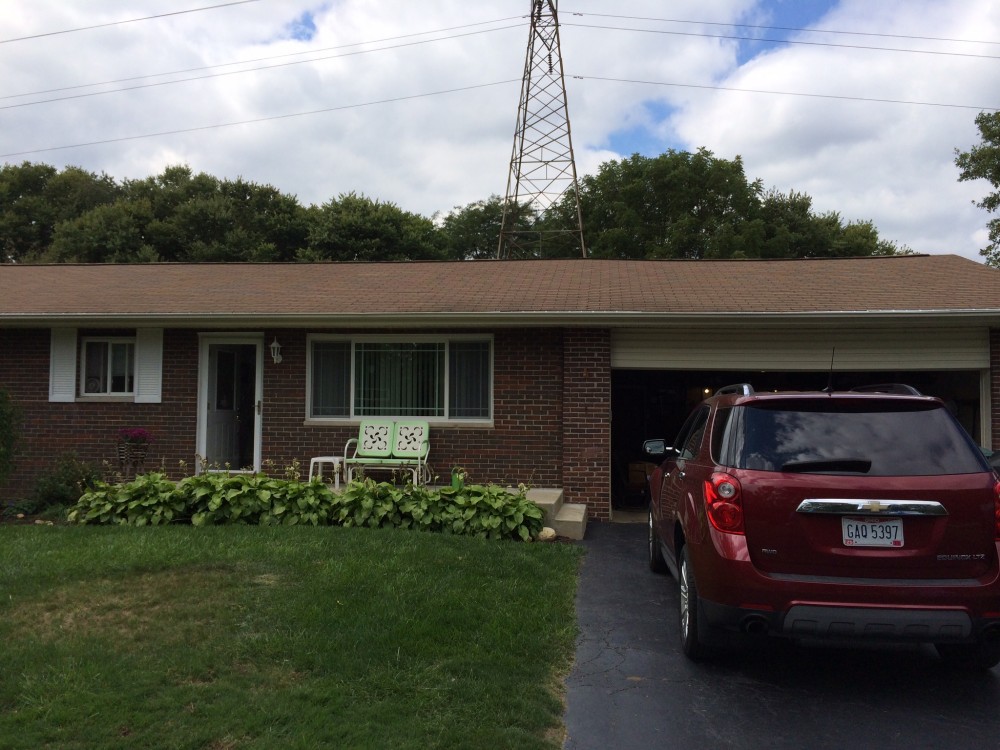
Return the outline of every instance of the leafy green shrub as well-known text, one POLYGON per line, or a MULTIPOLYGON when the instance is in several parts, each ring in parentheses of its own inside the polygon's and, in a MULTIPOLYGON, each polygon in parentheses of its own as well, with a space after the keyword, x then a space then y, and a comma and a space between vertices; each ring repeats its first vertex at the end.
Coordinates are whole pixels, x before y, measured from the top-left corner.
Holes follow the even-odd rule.
POLYGON ((445 502, 450 499, 452 514, 449 532, 493 539, 508 538, 529 541, 537 536, 543 527, 544 515, 540 508, 527 498, 526 490, 522 485, 515 493, 493 485, 469 485, 459 488, 444 488, 440 492, 445 502))
POLYGON ((158 525, 177 521, 188 520, 190 516, 184 496, 177 492, 177 486, 158 471, 139 476, 127 483, 111 484, 100 482, 92 489, 84 494, 68 512, 67 517, 70 522, 83 523, 146 525, 158 525))
POLYGON ((13 468, 14 460, 14 454, 18 441, 21 419, 20 411, 6 389, 0 387, 0 484, 8 477, 13 468))
POLYGON ((333 509, 336 497, 328 485, 320 481, 303 482, 297 479, 268 479, 263 483, 262 494, 266 493, 270 504, 259 520, 261 525, 304 525, 325 526, 333 523, 333 509))
POLYGON ((494 485, 469 485, 458 488, 449 487, 436 490, 410 485, 399 487, 385 482, 377 483, 370 479, 351 483, 341 495, 335 497, 334 521, 344 526, 365 526, 375 528, 389 526, 459 534, 494 539, 509 538, 527 541, 536 537, 543 527, 543 512, 527 498, 524 487, 514 493, 494 485))
POLYGON ((78 501, 82 494, 96 487, 100 482, 100 472, 95 466, 81 460, 74 454, 70 453, 60 457, 53 468, 40 474, 29 496, 24 500, 16 504, 16 511, 30 515, 37 514, 54 507, 72 505, 78 501))
POLYGON ((178 485, 178 492, 185 500, 190 513, 191 523, 196 526, 230 523, 257 524, 268 503, 268 498, 261 496, 259 485, 262 475, 215 473, 203 473, 182 480, 178 485))
POLYGON ((68 515, 70 521, 80 523, 121 523, 138 525, 187 522, 197 526, 234 523, 268 525, 321 525, 357 526, 373 528, 396 527, 497 539, 532 540, 542 530, 543 512, 527 498, 524 487, 513 493, 492 485, 474 485, 436 490, 410 485, 402 487, 369 479, 352 482, 338 495, 320 481, 303 482, 296 478, 280 479, 261 474, 204 473, 172 483, 161 474, 151 473, 124 484, 102 484, 84 495, 68 515))

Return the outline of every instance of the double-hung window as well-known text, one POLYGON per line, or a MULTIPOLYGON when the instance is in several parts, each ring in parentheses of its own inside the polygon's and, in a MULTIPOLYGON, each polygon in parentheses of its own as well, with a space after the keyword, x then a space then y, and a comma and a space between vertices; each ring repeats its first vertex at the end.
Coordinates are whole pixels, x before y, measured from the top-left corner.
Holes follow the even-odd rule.
POLYGON ((131 338, 84 338, 81 343, 81 396, 128 396, 135 394, 135 340, 131 338))
POLYGON ((362 419, 368 417, 411 417, 442 420, 489 420, 492 415, 492 340, 488 338, 466 337, 396 339, 383 337, 349 339, 323 336, 310 337, 309 390, 309 417, 315 419, 362 419))

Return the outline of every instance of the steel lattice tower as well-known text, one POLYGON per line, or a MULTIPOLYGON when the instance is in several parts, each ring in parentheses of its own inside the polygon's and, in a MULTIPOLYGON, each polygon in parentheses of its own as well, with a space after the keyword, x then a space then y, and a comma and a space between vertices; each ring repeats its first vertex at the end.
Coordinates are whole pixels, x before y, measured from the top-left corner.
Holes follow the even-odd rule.
POLYGON ((524 257, 538 254, 546 240, 553 235, 567 236, 586 258, 576 170, 571 135, 558 25, 557 0, 531 0, 531 24, 499 240, 498 258, 524 257), (575 209, 571 229, 527 230, 518 226, 525 206, 540 217, 567 194, 571 194, 575 209))

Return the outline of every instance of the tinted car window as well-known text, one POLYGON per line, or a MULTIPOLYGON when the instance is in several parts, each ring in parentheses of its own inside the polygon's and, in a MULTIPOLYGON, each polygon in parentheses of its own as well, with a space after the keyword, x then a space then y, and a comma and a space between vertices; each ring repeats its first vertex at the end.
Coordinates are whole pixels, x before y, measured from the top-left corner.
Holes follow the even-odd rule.
POLYGON ((818 473, 847 473, 877 476, 908 476, 976 473, 987 470, 983 460, 960 427, 945 409, 933 404, 906 402, 839 401, 826 400, 815 402, 782 402, 754 404, 741 407, 743 428, 734 446, 734 464, 740 468, 768 471, 796 471, 818 473))
POLYGON ((719 407, 716 412, 712 434, 711 457, 717 463, 725 463, 725 457, 728 452, 725 448, 732 443, 735 424, 730 418, 734 411, 732 407, 719 407))
POLYGON ((673 444, 679 458, 690 458, 695 455, 703 433, 710 407, 703 405, 689 415, 678 434, 673 444), (690 449, 693 442, 693 451, 690 449))

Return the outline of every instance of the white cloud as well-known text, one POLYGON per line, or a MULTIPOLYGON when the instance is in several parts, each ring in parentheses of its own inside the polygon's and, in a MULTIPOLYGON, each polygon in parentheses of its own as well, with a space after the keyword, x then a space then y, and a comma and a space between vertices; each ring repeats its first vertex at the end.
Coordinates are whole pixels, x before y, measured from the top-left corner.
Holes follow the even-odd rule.
MULTIPOLYGON (((291 62, 302 58, 261 59, 313 50, 319 61, 111 94, 3 110, 0 153, 34 152, 5 160, 73 164, 122 179, 146 177, 179 162, 214 175, 271 184, 309 204, 353 190, 428 215, 505 191, 527 36, 527 0, 415 3, 410 0, 267 0, 226 8, 0 44, 0 96, 249 60, 244 69, 291 62), (133 136, 252 120, 260 122, 133 140, 133 136), (444 41, 427 43, 415 32, 450 28, 444 41), (426 97, 421 94, 502 82, 509 83, 426 97), (38 149, 106 140, 104 145, 44 151, 38 149), (295 118, 283 115, 328 110, 295 118)), ((601 162, 639 150, 652 156, 669 148, 708 148, 723 157, 743 156, 748 176, 780 189, 808 192, 819 211, 837 211, 846 219, 873 219, 884 236, 923 252, 956 252, 976 259, 988 216, 971 205, 988 187, 957 182, 953 150, 977 143, 976 110, 743 93, 690 86, 709 86, 974 105, 995 103, 995 59, 870 51, 831 46, 758 44, 708 37, 744 33, 772 37, 779 32, 736 30, 724 26, 652 22, 638 17, 782 24, 782 5, 761 0, 678 0, 668 8, 652 0, 563 0, 561 33, 578 172, 594 172, 601 162), (678 84, 671 86, 601 81, 596 77, 678 84)), ((1000 13, 989 0, 829 0, 830 11, 811 27, 958 39, 1000 39, 1000 13)), ((141 11, 111 0, 4 0, 5 39, 177 11, 167 0, 145 2, 141 11)), ((800 34, 800 40, 1000 55, 998 46, 909 39, 800 34)), ((93 91, 84 89, 0 100, 0 106, 93 91)), ((186 79, 234 70, 223 68, 175 75, 186 79)), ((159 77, 116 86, 160 82, 159 77)))

